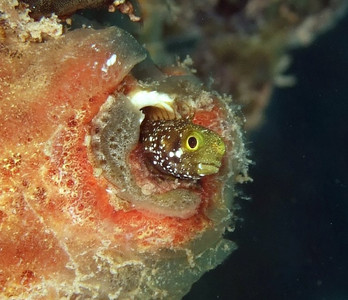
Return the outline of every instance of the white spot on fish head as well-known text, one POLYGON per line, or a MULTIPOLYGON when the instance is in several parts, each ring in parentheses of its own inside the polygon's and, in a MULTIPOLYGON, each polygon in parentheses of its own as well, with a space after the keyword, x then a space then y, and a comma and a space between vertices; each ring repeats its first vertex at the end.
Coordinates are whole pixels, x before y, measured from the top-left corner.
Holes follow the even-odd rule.
POLYGON ((181 148, 180 148, 175 152, 175 156, 179 158, 182 156, 183 152, 181 148))

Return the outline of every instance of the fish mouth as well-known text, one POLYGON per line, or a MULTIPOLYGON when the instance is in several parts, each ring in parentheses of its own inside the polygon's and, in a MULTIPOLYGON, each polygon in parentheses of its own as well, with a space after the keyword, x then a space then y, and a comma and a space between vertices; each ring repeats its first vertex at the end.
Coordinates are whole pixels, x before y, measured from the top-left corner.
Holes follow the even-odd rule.
POLYGON ((210 163, 208 164, 204 163, 200 163, 198 164, 198 168, 197 172, 200 176, 211 175, 209 174, 214 174, 218 173, 219 169, 220 169, 221 163, 219 162, 215 162, 217 163, 210 163))

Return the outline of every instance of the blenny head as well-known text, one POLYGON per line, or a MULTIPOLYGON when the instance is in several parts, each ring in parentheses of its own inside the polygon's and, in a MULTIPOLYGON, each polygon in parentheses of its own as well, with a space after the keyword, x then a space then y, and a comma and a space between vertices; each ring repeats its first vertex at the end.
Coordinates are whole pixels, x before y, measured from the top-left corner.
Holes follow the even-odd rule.
POLYGON ((140 138, 148 163, 160 172, 174 176, 181 179, 198 179, 203 176, 217 173, 221 165, 221 161, 225 151, 225 145, 221 137, 216 133, 206 128, 192 123, 189 119, 167 120, 149 120, 145 119, 142 125, 140 138))

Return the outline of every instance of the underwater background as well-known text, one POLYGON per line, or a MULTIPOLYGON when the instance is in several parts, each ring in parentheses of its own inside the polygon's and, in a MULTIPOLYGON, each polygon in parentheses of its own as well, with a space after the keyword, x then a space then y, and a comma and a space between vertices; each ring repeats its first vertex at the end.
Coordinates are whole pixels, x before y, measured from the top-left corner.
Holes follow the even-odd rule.
POLYGON ((290 88, 279 88, 275 89, 262 126, 248 135, 249 145, 255 165, 250 169, 254 182, 243 186, 244 195, 250 197, 250 201, 239 200, 241 208, 237 213, 243 220, 238 222, 236 229, 229 237, 237 243, 239 247, 223 264, 206 274, 195 284, 184 300, 199 299, 328 299, 339 300, 348 299, 348 126, 348 16, 338 22, 337 26, 317 38, 310 47, 291 51, 293 61, 287 73, 296 77, 298 83, 290 88))

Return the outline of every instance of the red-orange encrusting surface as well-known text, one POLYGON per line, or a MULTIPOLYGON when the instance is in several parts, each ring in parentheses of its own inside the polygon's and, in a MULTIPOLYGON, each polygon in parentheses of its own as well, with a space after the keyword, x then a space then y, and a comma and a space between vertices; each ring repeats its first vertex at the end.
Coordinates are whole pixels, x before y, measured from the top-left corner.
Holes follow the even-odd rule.
POLYGON ((192 121, 193 123, 210 129, 221 135, 222 133, 223 126, 220 125, 221 120, 225 120, 226 118, 226 111, 225 111, 221 108, 221 104, 217 104, 216 98, 215 100, 212 107, 208 110, 199 110, 195 113, 192 121))
MULTIPOLYGON (((35 281, 54 276, 55 272, 65 273, 69 277, 73 271, 66 268, 66 264, 83 250, 87 250, 99 243, 101 239, 106 239, 116 244, 128 246, 143 251, 155 251, 159 248, 167 247, 174 248, 188 242, 211 225, 203 210, 188 219, 156 216, 134 210, 116 210, 110 203, 110 195, 107 191, 108 183, 104 178, 95 176, 87 140, 90 131, 90 122, 97 113, 109 94, 116 90, 119 84, 129 71, 130 67, 123 69, 117 64, 110 66, 106 73, 101 69, 112 53, 108 47, 103 47, 103 37, 93 42, 98 46, 98 51, 93 50, 89 41, 71 55, 64 52, 64 45, 50 50, 58 52, 51 54, 53 67, 48 65, 49 71, 45 72, 45 65, 36 65, 50 62, 51 59, 35 61, 35 55, 29 55, 27 59, 7 58, 0 62, 0 67, 2 75, 0 101, 0 159, 0 206, 0 266, 6 266, 0 273, 0 289, 6 289, 6 281, 25 286, 35 281)), ((206 180, 202 194, 205 202, 215 190, 215 186, 210 187, 206 180)), ((203 123, 215 117, 200 118, 203 123)), ((11 290, 6 290, 7 295, 11 295, 11 290)))

